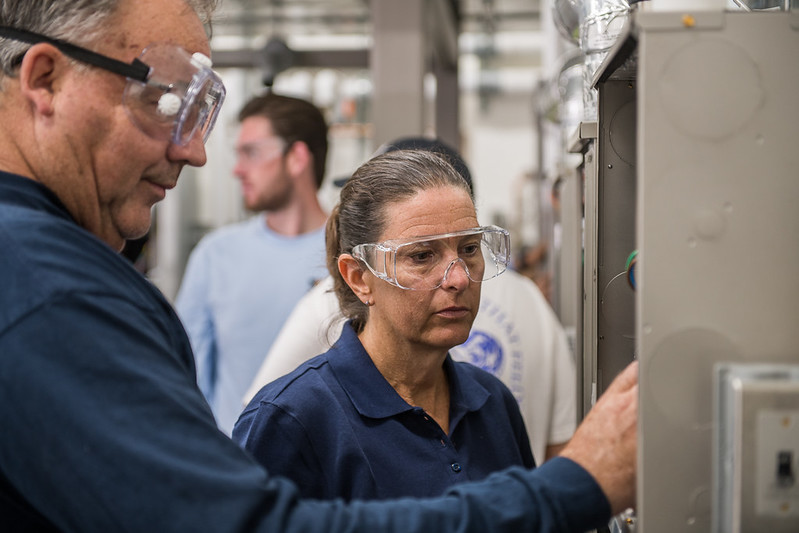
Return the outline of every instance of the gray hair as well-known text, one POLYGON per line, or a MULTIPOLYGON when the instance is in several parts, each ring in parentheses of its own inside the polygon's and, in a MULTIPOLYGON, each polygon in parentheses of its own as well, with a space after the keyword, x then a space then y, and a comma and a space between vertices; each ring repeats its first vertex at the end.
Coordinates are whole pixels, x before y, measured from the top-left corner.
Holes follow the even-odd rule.
POLYGON ((338 270, 338 256, 343 253, 351 253, 353 247, 359 244, 377 242, 387 226, 387 206, 410 198, 419 192, 442 186, 453 186, 461 189, 471 196, 471 188, 460 173, 447 161, 436 153, 424 150, 397 150, 374 157, 358 168, 342 189, 339 204, 335 207, 328 220, 326 230, 327 267, 334 281, 334 287, 343 315, 351 320, 356 332, 362 331, 368 317, 368 307, 358 299, 346 283, 338 270))
MULTIPOLYGON (((94 42, 106 29, 106 23, 116 12, 121 2, 134 0, 1 0, 0 5, 0 25, 26 30, 86 47, 90 43, 94 42)), ((32 45, 17 41, 0 37, 0 82, 4 76, 14 77, 15 73, 15 63, 32 45)), ((220 0, 185 0, 187 5, 195 11, 204 23, 208 24, 220 0)))

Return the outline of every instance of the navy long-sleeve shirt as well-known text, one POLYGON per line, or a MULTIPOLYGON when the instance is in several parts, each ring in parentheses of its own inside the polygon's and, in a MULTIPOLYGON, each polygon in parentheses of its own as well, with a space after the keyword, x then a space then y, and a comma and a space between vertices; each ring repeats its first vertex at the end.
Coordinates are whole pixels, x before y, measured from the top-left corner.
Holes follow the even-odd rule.
POLYGON ((270 475, 217 428, 209 408, 197 387, 192 351, 179 320, 162 294, 111 248, 78 226, 53 193, 34 181, 0 172, 0 531, 136 532, 141 531, 286 532, 457 532, 582 531, 606 524, 610 516, 609 504, 592 476, 568 459, 556 459, 531 472, 517 467, 476 483, 462 484, 438 499, 343 503, 301 500, 290 481, 270 475))

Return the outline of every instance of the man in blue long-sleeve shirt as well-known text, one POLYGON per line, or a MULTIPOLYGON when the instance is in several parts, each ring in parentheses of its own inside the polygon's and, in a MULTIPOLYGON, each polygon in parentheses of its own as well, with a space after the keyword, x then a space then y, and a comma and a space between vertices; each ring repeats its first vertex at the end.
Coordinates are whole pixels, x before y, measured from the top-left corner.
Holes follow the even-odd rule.
POLYGON ((628 369, 602 397, 562 455, 536 470, 512 469, 473 484, 464 484, 437 499, 344 504, 303 501, 289 482, 270 476, 220 431, 196 383, 193 357, 183 328, 164 297, 117 253, 128 239, 142 235, 149 228, 151 208, 175 185, 182 166, 205 164, 204 142, 225 92, 209 63, 209 48, 201 16, 210 12, 215 0, 4 0, 0 5, 0 324, 0 531, 231 531, 318 532, 582 531, 600 526, 634 501, 637 391, 635 366, 628 369))

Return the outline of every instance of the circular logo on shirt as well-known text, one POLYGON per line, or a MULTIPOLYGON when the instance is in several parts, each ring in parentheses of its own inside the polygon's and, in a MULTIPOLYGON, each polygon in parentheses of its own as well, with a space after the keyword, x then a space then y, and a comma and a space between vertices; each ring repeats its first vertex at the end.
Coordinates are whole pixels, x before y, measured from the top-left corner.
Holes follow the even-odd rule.
POLYGON ((473 330, 470 335, 467 341, 459 347, 461 353, 465 358, 466 361, 488 372, 496 375, 503 362, 503 349, 499 342, 493 337, 482 331, 473 330))

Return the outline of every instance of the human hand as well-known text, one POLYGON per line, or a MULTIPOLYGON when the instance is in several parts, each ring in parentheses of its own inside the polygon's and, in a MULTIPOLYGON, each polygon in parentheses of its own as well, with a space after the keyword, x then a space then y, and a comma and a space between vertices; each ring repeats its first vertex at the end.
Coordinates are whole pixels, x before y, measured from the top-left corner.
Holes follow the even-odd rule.
POLYGON ((638 362, 634 361, 614 379, 610 386, 600 397, 578 428, 561 455, 575 461, 588 471, 596 480, 609 500, 613 515, 617 514, 635 505, 636 479, 638 391, 638 362))

